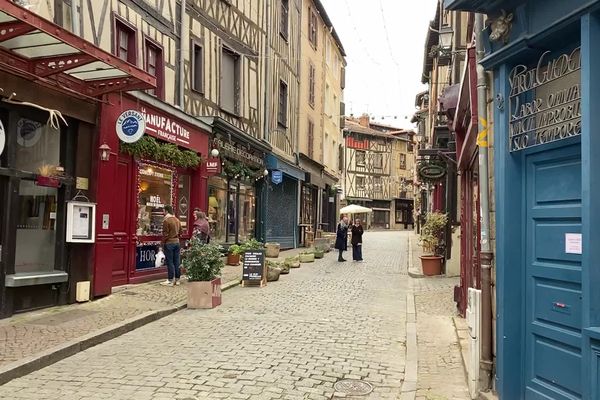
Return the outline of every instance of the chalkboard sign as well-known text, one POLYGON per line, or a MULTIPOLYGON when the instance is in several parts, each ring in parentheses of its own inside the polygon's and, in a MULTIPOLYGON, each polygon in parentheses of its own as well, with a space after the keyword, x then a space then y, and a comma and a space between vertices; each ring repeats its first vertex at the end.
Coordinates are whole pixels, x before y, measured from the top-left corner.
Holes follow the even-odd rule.
POLYGON ((253 250, 244 252, 243 269, 242 286, 247 286, 256 285, 261 287, 265 285, 267 280, 265 268, 265 254, 264 250, 253 250))

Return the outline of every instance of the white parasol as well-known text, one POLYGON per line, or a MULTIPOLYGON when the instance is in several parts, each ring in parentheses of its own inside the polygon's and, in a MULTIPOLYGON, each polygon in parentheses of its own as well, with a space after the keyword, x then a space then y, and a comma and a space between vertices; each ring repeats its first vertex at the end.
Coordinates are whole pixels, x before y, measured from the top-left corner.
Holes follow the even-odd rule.
POLYGON ((373 210, 369 208, 354 204, 346 206, 340 209, 340 213, 343 214, 356 214, 367 213, 371 213, 373 210))

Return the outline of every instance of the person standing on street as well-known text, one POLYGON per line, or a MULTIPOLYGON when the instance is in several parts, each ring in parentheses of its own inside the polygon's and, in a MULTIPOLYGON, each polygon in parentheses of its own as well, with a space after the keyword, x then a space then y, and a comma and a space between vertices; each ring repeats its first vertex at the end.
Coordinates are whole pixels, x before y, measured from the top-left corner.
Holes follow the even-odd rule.
POLYGON ((210 239, 210 227, 205 213, 199 210, 199 208, 195 208, 194 211, 195 220, 193 224, 193 235, 198 238, 204 243, 209 243, 210 239))
POLYGON ((351 229, 352 237, 351 242, 353 249, 353 261, 363 261, 362 254, 362 238, 364 231, 360 219, 356 219, 354 224, 351 229))
POLYGON ((165 216, 163 222, 163 245, 168 272, 168 279, 161 284, 167 286, 180 285, 180 244, 179 239, 181 228, 181 223, 173 214, 173 209, 169 204, 164 207, 165 216))
POLYGON ((348 218, 344 216, 340 221, 337 227, 335 247, 339 252, 338 262, 343 262, 347 261, 343 258, 343 251, 347 250, 348 221, 348 218))

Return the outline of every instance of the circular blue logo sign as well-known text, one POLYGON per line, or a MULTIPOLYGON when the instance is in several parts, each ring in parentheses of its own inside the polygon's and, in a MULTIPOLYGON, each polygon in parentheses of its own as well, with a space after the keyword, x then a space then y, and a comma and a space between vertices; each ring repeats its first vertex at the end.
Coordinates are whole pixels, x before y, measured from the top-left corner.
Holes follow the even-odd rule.
POLYGON ((119 116, 116 122, 116 133, 120 140, 126 143, 133 143, 139 140, 144 134, 146 126, 145 125, 145 119, 144 115, 137 111, 133 110, 127 110, 119 116))

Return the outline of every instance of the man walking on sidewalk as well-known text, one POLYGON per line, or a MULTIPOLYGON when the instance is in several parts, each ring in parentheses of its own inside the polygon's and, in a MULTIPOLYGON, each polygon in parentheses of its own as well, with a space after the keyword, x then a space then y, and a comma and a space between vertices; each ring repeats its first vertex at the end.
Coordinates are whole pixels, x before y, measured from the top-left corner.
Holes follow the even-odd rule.
POLYGON ((164 250, 168 272, 168 280, 161 284, 167 286, 180 285, 180 245, 179 238, 181 227, 181 223, 173 214, 173 210, 170 205, 166 205, 164 208, 165 215, 163 223, 163 242, 164 250))

